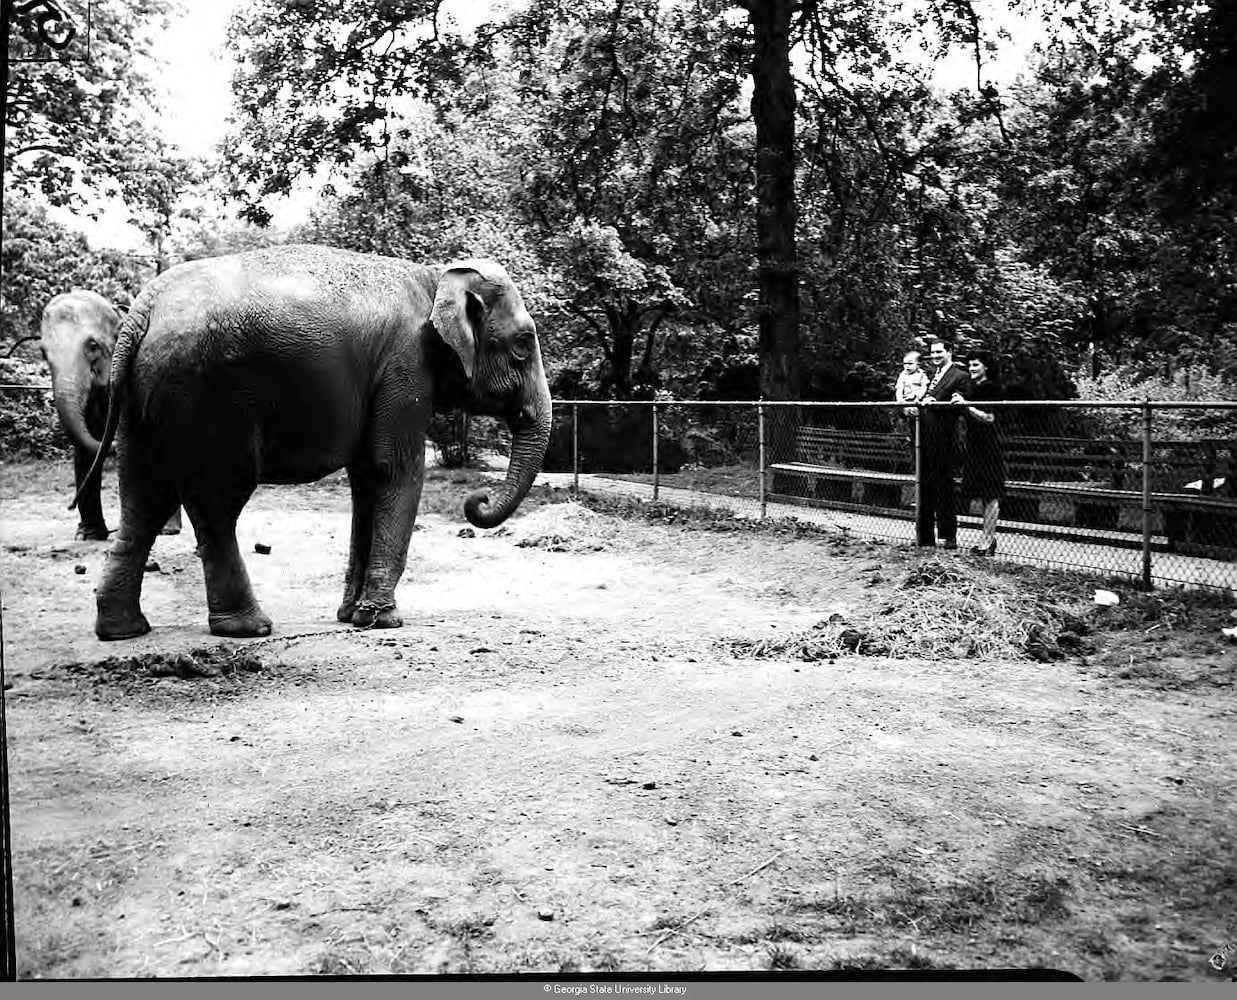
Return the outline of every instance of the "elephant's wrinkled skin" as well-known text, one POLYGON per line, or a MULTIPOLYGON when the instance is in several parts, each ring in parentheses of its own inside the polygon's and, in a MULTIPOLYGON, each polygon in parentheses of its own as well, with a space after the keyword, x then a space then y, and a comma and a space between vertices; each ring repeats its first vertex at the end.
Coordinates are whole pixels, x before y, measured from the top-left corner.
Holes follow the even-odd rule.
POLYGON ((111 400, 103 444, 118 432, 122 521, 98 588, 96 634, 103 639, 130 638, 150 630, 139 604, 145 562, 157 528, 180 499, 194 527, 205 574, 211 633, 239 637, 268 635, 272 624, 255 599, 235 538, 236 519, 258 483, 305 483, 346 467, 353 496, 351 544, 339 619, 361 626, 401 626, 393 593, 403 573, 422 487, 427 422, 435 408, 459 407, 506 418, 512 431, 511 464, 492 497, 482 490, 466 498, 465 515, 476 527, 496 527, 518 507, 539 471, 549 434, 552 409, 534 324, 506 271, 491 261, 477 260, 432 267, 323 247, 303 245, 270 248, 178 265, 153 280, 140 294, 121 328, 111 370, 111 400))
MULTIPOLYGON (((75 289, 54 297, 43 310, 40 333, 40 349, 51 373, 54 402, 59 420, 73 446, 79 520, 76 538, 90 540, 105 540, 110 536, 102 510, 100 491, 101 477, 95 476, 84 490, 83 484, 99 450, 106 419, 108 402, 108 379, 121 316, 107 299, 90 290, 75 289)), ((178 507, 163 531, 169 534, 180 530, 180 521, 178 507)))

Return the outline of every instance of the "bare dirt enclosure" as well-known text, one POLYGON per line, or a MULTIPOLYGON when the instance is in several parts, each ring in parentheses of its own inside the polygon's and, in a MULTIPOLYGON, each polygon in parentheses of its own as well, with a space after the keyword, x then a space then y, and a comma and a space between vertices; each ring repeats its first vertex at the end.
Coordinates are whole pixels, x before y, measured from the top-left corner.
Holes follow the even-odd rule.
MULTIPOLYGON (((494 532, 466 532, 460 504, 475 476, 432 471, 399 600, 406 628, 368 632, 334 624, 348 542, 348 486, 339 476, 305 488, 262 488, 242 517, 239 535, 257 593, 277 628, 270 640, 223 642, 208 635, 202 576, 190 532, 157 540, 143 598, 152 634, 112 645, 93 638, 93 592, 107 546, 74 540, 68 464, 4 465, 0 515, 19 975, 24 978, 506 972, 1052 967, 1090 978, 1227 980, 1237 940, 1237 647, 1222 642, 1232 603, 1123 596, 1122 611, 1088 606, 1086 583, 1072 585, 1078 623, 1066 657, 808 655, 791 641, 824 622, 859 622, 910 598, 903 585, 924 561, 909 551, 782 528, 742 528, 696 515, 647 519, 539 486, 511 522, 494 532)), ((107 472, 103 507, 115 525, 115 476, 107 472)), ((958 572, 978 586, 987 570, 962 557, 958 572)))

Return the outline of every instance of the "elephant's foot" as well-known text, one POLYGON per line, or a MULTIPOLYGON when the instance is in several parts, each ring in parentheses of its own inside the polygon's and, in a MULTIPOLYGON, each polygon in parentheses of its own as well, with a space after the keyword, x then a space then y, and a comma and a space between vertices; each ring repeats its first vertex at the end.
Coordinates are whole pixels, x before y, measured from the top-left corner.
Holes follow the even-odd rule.
POLYGON ((110 536, 110 532, 106 525, 102 524, 93 525, 80 522, 75 535, 76 540, 103 541, 107 541, 110 536))
POLYGON ((103 641, 114 641, 135 638, 147 633, 152 629, 148 621, 140 611, 129 613, 106 613, 100 610, 97 615, 95 630, 96 636, 103 641))
POLYGON ((234 613, 211 613, 208 618, 210 632, 214 635, 232 638, 250 638, 270 635, 272 628, 272 620, 258 608, 247 611, 234 613))
POLYGON ((337 621, 344 623, 351 623, 357 607, 356 601, 346 599, 342 602, 337 611, 337 621))
POLYGON ((167 521, 160 531, 160 535, 177 535, 181 533, 182 526, 181 514, 179 510, 167 521))
POLYGON ((350 619, 353 625, 363 628, 398 628, 403 626, 404 622, 395 605, 380 606, 368 601, 362 601, 357 606, 350 619))

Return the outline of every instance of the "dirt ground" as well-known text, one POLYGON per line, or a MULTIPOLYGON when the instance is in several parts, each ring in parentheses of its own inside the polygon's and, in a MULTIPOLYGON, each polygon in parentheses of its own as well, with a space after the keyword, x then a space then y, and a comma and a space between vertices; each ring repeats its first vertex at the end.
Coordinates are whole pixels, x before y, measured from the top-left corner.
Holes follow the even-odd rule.
MULTIPOLYGON (((143 598, 151 635, 108 645, 93 638, 93 591, 107 546, 74 541, 68 463, 29 462, 0 467, 3 608, 19 974, 23 978, 360 974, 1050 967, 1093 979, 1227 980, 1237 962, 1237 647, 1221 640, 1232 607, 1218 600, 1181 614, 1101 620, 1078 653, 1063 659, 739 658, 732 643, 795 633, 833 614, 859 616, 892 594, 918 556, 905 550, 787 530, 724 530, 693 517, 646 519, 567 503, 568 494, 539 487, 506 527, 472 534, 461 517, 465 474, 432 471, 399 600, 405 629, 361 631, 335 624, 348 538, 348 489, 340 476, 306 487, 263 487, 242 516, 239 534, 256 591, 277 629, 271 639, 228 643, 207 634, 204 589, 190 531, 157 540, 143 598)), ((107 475, 104 510, 116 519, 115 473, 107 475)))

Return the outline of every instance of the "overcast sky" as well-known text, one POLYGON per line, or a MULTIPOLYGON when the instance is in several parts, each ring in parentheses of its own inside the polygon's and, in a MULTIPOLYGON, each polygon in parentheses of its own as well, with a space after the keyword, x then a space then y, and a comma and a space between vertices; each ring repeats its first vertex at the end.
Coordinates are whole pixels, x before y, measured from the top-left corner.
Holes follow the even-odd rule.
POLYGON ((156 40, 153 54, 163 62, 159 75, 169 113, 164 122, 165 136, 190 155, 207 154, 223 135, 225 119, 229 109, 231 64, 224 48, 226 23, 232 12, 241 4, 241 0, 182 0, 186 11, 183 16, 172 22, 166 34, 156 40))

